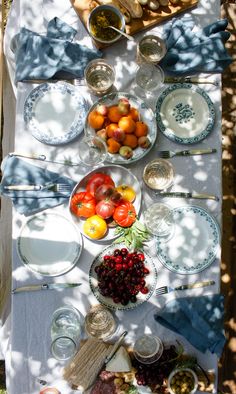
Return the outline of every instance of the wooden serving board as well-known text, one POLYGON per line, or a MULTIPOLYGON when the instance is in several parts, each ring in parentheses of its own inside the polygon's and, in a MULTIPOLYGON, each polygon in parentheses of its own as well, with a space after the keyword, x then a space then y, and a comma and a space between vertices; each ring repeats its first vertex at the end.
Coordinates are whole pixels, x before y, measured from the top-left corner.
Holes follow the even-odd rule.
MULTIPOLYGON (((170 3, 167 7, 160 6, 158 10, 154 12, 147 8, 148 7, 143 7, 143 14, 142 18, 134 19, 133 17, 130 24, 126 24, 126 32, 131 35, 133 35, 148 28, 161 23, 167 19, 170 19, 178 14, 190 9, 197 5, 198 0, 190 0, 190 3, 181 3, 181 2, 177 5, 173 5, 170 3)), ((99 4, 94 0, 71 0, 72 5, 86 28, 89 13, 94 8, 99 4)), ((101 48, 105 46, 104 45, 97 43, 95 44, 101 48)))

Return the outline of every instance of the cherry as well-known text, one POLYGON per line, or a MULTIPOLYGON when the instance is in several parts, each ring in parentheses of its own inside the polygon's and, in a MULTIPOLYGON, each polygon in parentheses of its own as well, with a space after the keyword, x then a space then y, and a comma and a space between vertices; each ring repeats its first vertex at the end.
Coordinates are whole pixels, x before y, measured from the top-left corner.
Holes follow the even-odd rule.
POLYGON ((122 263, 123 260, 121 255, 118 255, 115 259, 115 263, 117 264, 122 263))
POLYGON ((142 294, 147 294, 149 291, 150 290, 146 287, 142 287, 144 288, 140 288, 142 289, 140 290, 142 294))
POLYGON ((123 267, 122 268, 122 264, 116 264, 115 268, 117 272, 118 271, 121 271, 123 267))

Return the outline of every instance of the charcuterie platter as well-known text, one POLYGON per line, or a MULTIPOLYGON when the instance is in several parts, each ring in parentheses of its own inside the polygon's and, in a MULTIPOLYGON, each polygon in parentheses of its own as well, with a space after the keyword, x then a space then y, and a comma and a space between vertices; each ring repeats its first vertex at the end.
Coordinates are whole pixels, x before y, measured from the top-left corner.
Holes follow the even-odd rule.
MULTIPOLYGON (((132 35, 139 32, 144 30, 152 26, 162 23, 164 20, 169 19, 178 14, 192 8, 198 4, 198 0, 181 1, 175 0, 168 1, 166 6, 161 5, 162 0, 157 2, 158 6, 157 10, 152 10, 148 5, 150 1, 146 5, 142 6, 139 1, 139 3, 142 11, 136 14, 140 17, 133 17, 136 15, 131 12, 124 6, 126 3, 130 6, 130 1, 125 2, 124 0, 120 1, 116 0, 71 0, 72 5, 83 23, 86 27, 89 14, 93 8, 99 5, 106 4, 110 4, 118 7, 125 16, 126 20, 126 33, 132 35)), ((99 48, 105 45, 103 44, 99 44, 99 48)))

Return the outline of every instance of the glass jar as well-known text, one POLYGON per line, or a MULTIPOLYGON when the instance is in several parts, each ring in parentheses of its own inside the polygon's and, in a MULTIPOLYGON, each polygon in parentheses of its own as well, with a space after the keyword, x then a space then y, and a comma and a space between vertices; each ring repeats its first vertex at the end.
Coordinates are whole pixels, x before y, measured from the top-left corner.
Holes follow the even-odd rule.
POLYGON ((56 310, 53 314, 51 326, 51 350, 54 357, 59 360, 66 360, 72 357, 76 352, 79 346, 81 336, 82 326, 82 319, 79 311, 72 306, 68 306, 66 305, 56 310))
POLYGON ((151 364, 157 361, 161 356, 163 352, 163 345, 161 340, 157 337, 153 335, 143 335, 136 340, 133 348, 134 356, 138 361, 144 364, 151 364))

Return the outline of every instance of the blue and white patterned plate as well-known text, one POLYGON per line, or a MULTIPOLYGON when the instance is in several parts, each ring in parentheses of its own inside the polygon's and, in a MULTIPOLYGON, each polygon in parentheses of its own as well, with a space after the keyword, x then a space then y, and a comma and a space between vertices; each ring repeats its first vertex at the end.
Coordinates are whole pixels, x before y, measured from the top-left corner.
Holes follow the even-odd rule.
POLYGON ((57 145, 68 143, 74 139, 83 131, 87 110, 87 105, 83 97, 72 85, 65 82, 58 82, 54 83, 44 83, 33 89, 25 101, 24 110, 24 121, 34 137, 44 144, 57 145))
POLYGON ((197 86, 187 83, 174 84, 164 90, 158 99, 156 106, 156 118, 158 126, 162 133, 171 140, 178 143, 187 144, 191 144, 196 143, 206 138, 213 128, 215 119, 215 108, 208 94, 197 86))
POLYGON ((137 296, 137 301, 134 303, 130 302, 126 305, 122 305, 121 303, 115 303, 112 298, 103 296, 99 291, 97 275, 95 271, 96 266, 100 265, 103 260, 103 255, 112 255, 115 249, 120 248, 126 247, 125 244, 113 244, 108 246, 99 254, 95 258, 90 268, 89 275, 89 281, 90 287, 94 295, 100 303, 111 309, 116 310, 129 310, 134 308, 146 301, 151 297, 153 293, 156 288, 157 280, 157 271, 155 265, 151 256, 147 252, 143 252, 145 256, 145 265, 149 270, 149 274, 145 277, 146 285, 149 289, 149 293, 143 295, 140 291, 137 296))
POLYGON ((128 93, 123 92, 111 93, 104 96, 97 101, 93 105, 90 109, 87 116, 85 124, 85 130, 88 134, 95 133, 95 131, 88 123, 88 119, 89 113, 95 109, 99 104, 103 104, 107 106, 117 105, 120 98, 126 98, 129 100, 131 107, 136 108, 139 112, 142 121, 148 125, 148 137, 150 141, 149 147, 145 149, 138 147, 133 150, 133 154, 132 158, 128 159, 122 157, 119 153, 115 154, 108 153, 107 156, 106 161, 110 163, 117 164, 131 164, 136 161, 144 157, 151 149, 155 142, 157 135, 157 128, 155 119, 155 115, 151 108, 147 107, 145 103, 139 98, 135 96, 128 93))
POLYGON ((179 274, 195 274, 207 268, 215 259, 215 258, 220 256, 220 233, 218 225, 215 219, 206 211, 200 207, 196 206, 181 206, 173 209, 174 229, 173 236, 166 241, 159 238, 157 241, 157 254, 158 258, 164 266, 170 270, 179 274))

